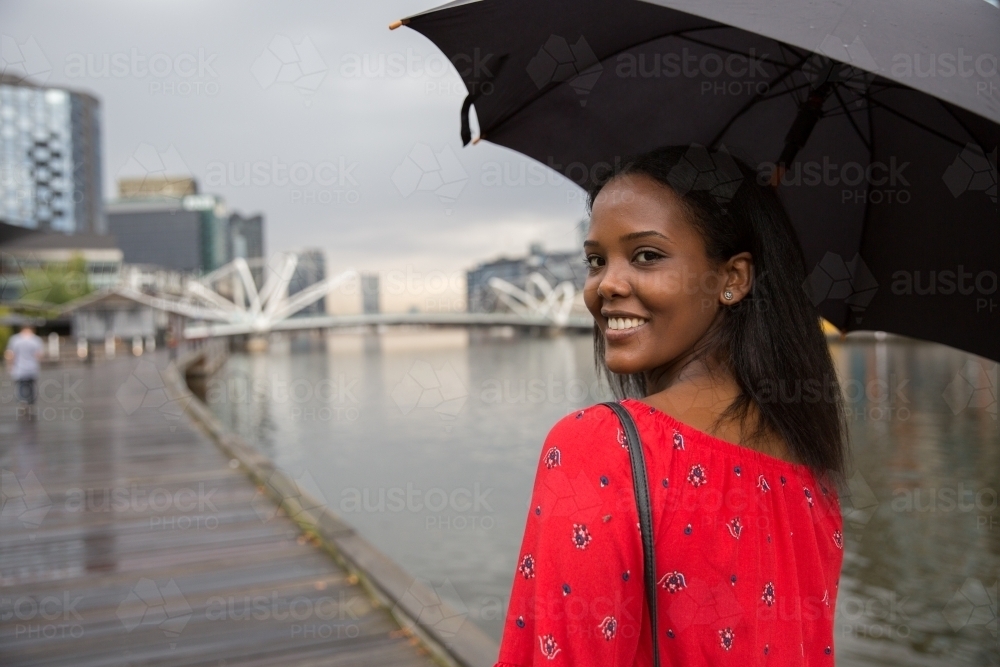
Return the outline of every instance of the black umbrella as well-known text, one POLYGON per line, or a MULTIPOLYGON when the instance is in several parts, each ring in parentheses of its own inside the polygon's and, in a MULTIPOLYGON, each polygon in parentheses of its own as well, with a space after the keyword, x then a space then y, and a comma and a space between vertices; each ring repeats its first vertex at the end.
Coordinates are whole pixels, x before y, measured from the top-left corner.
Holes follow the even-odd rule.
POLYGON ((728 158, 733 154, 762 169, 762 178, 776 182, 803 244, 809 275, 805 286, 824 317, 842 330, 880 330, 940 342, 996 360, 1000 359, 1000 223, 997 212, 997 145, 1000 138, 999 9, 983 0, 857 0, 847 3, 800 0, 742 0, 738 3, 617 0, 461 0, 398 22, 424 34, 452 60, 470 92, 462 108, 462 139, 470 143, 469 110, 474 105, 482 139, 512 148, 554 168, 584 187, 617 160, 665 144, 689 145, 687 187, 711 189, 717 197, 729 197, 740 182, 728 158))

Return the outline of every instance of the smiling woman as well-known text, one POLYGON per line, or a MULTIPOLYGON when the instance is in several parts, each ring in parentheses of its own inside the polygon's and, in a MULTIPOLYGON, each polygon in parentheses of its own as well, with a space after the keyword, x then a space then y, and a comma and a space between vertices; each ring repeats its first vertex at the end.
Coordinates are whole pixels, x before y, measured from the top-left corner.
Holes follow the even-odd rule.
POLYGON ((745 163, 695 147, 666 147, 635 158, 608 175, 590 191, 591 225, 584 245, 589 273, 583 297, 595 320, 595 360, 637 426, 647 470, 659 624, 651 623, 643 583, 643 551, 628 443, 617 417, 605 406, 593 406, 561 420, 549 433, 541 454, 498 664, 653 665, 833 664, 833 619, 843 548, 842 522, 836 490, 844 469, 846 429, 839 385, 816 311, 802 287, 806 275, 799 243, 778 196, 745 163), (732 167, 720 173, 694 171, 691 158, 732 167))

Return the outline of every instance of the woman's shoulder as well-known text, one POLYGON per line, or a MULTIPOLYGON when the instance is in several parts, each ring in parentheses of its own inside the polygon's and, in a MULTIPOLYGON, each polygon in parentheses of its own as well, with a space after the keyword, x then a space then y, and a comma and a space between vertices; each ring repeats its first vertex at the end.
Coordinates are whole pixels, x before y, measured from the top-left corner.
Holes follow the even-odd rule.
POLYGON ((579 441, 580 439, 589 440, 593 438, 615 433, 616 429, 620 429, 620 421, 611 408, 603 404, 596 404, 573 411, 565 415, 553 425, 549 432, 547 440, 554 439, 579 441))
POLYGON ((546 437, 542 454, 554 457, 565 451, 596 453, 606 447, 612 448, 617 447, 625 451, 626 440, 617 416, 607 405, 595 404, 567 414, 554 424, 546 437), (554 447, 557 453, 549 454, 554 447))

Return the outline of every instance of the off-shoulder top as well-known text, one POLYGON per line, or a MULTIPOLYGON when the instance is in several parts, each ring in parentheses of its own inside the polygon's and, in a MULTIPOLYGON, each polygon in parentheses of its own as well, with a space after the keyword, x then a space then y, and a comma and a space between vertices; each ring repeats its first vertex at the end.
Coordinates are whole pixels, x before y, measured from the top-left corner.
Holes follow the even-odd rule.
MULTIPOLYGON (((809 469, 708 435, 638 400, 621 401, 635 419, 643 445, 649 480, 655 540, 660 660, 663 666, 834 665, 833 622, 843 551, 842 520, 836 489, 809 469)), ((616 415, 605 406, 595 405, 563 417, 549 432, 541 452, 509 604, 497 666, 559 665, 612 667, 653 664, 651 630, 644 598, 642 549, 626 439, 616 415)))

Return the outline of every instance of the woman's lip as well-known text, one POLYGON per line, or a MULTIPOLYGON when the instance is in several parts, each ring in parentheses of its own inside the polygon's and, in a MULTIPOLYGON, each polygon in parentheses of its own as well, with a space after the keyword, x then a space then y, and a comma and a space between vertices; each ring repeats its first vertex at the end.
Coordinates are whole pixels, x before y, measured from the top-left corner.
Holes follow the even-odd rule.
POLYGON ((605 325, 604 333, 605 337, 608 342, 618 342, 626 340, 630 337, 635 335, 647 325, 649 321, 646 321, 638 326, 627 329, 612 329, 605 325))

